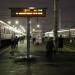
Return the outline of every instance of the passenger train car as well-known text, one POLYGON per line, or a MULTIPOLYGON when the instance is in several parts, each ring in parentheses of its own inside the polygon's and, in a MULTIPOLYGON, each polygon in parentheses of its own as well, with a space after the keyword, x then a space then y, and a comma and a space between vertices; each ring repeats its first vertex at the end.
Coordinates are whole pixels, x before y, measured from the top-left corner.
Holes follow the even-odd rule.
POLYGON ((0 48, 4 48, 3 47, 10 44, 12 37, 14 38, 16 36, 19 38, 23 36, 25 36, 25 34, 19 29, 17 29, 11 26, 4 22, 0 20, 0 48))
MULTIPOLYGON (((61 34, 64 38, 68 38, 70 36, 74 38, 75 36, 75 29, 60 29, 62 30, 58 30, 58 38, 61 34)), ((53 30, 49 32, 47 32, 43 35, 46 37, 54 37, 54 35, 53 30)))
POLYGON ((20 31, 22 30, 19 30, 13 27, 2 21, 0 21, 0 38, 3 39, 11 39, 13 35, 14 36, 20 35, 18 36, 22 35, 26 35, 22 32, 20 31))
MULTIPOLYGON (((66 45, 75 47, 75 29, 73 28, 71 29, 64 29, 58 30, 58 38, 59 40, 59 36, 62 35, 65 46, 66 45)), ((53 30, 49 32, 47 32, 44 34, 45 40, 48 40, 49 37, 53 37, 52 38, 54 37, 54 33, 53 30)))

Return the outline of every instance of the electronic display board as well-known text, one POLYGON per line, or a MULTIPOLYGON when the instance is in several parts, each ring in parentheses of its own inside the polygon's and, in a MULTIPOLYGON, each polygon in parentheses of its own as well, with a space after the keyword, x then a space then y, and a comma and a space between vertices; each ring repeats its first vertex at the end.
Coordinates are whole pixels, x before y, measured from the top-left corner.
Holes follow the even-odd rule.
POLYGON ((10 8, 11 10, 11 17, 45 17, 46 15, 46 8, 32 8, 34 9, 26 8, 10 8))

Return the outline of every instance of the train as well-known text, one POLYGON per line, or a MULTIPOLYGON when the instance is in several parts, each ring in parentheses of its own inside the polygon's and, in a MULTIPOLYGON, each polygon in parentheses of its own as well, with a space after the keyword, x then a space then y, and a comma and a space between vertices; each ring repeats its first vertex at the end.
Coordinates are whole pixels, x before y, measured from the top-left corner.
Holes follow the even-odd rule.
POLYGON ((0 48, 2 48, 6 46, 10 45, 12 38, 15 38, 15 36, 19 38, 23 38, 26 34, 19 29, 15 28, 16 27, 11 26, 3 21, 1 19, 0 22, 0 48))
POLYGON ((21 36, 26 35, 22 32, 20 32, 22 31, 15 28, 4 22, 0 20, 0 39, 11 39, 13 35, 14 36, 21 36))
MULTIPOLYGON (((58 38, 61 34, 63 37, 64 38, 69 38, 70 37, 75 38, 75 28, 70 28, 66 29, 61 29, 57 31, 58 33, 58 38)), ((49 32, 46 32, 44 33, 44 37, 54 37, 54 34, 53 30, 49 32)))
MULTIPOLYGON (((69 28, 65 29, 61 29, 57 31, 58 35, 58 40, 61 34, 64 41, 64 44, 67 45, 69 45, 75 47, 75 28, 69 28)), ((46 37, 46 40, 51 37, 52 38, 54 38, 54 34, 53 30, 49 32, 45 32, 44 35, 45 39, 46 37)))

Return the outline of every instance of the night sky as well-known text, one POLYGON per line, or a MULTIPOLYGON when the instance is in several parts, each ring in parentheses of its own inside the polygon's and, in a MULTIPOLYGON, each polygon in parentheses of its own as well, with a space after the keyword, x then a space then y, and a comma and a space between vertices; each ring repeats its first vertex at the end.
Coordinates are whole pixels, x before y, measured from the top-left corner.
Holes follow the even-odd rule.
MULTIPOLYGON (((21 24, 25 26, 26 26, 26 18, 21 19, 23 18, 11 18, 10 13, 11 15, 9 8, 14 7, 32 7, 32 6, 36 7, 40 8, 38 7, 47 8, 47 12, 46 10, 47 14, 46 12, 46 17, 41 18, 43 17, 39 18, 41 17, 38 18, 39 23, 41 26, 41 27, 44 31, 48 31, 52 29, 53 27, 53 0, 0 0, 0 19, 5 21, 9 20, 13 20, 11 21, 14 22, 14 20, 19 19, 21 24)), ((75 27, 75 0, 59 0, 58 6, 59 8, 60 11, 61 9, 61 13, 58 15, 61 15, 61 28, 75 27)), ((37 20, 36 16, 35 18, 31 18, 33 28, 34 27, 36 27, 37 20)))

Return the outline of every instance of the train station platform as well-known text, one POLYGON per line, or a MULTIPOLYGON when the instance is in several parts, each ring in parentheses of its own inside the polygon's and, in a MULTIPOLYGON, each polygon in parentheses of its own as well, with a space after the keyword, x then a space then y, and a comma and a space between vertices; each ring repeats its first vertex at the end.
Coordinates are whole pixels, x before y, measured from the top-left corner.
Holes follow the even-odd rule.
MULTIPOLYGON (((45 46, 44 44, 39 45, 35 45, 31 44, 30 51, 31 49, 31 54, 37 57, 34 59, 36 59, 35 63, 34 61, 30 63, 22 62, 16 62, 15 63, 14 58, 10 58, 11 56, 10 51, 12 50, 11 47, 6 48, 0 51, 0 75, 75 75, 75 49, 73 48, 67 47, 69 46, 64 46, 64 49, 63 47, 62 52, 56 52, 56 55, 53 56, 53 60, 52 61, 48 61, 45 55, 46 51, 45 46)), ((15 55, 22 54, 26 53, 26 40, 24 41, 19 42, 18 46, 19 47, 15 49, 15 55)))

